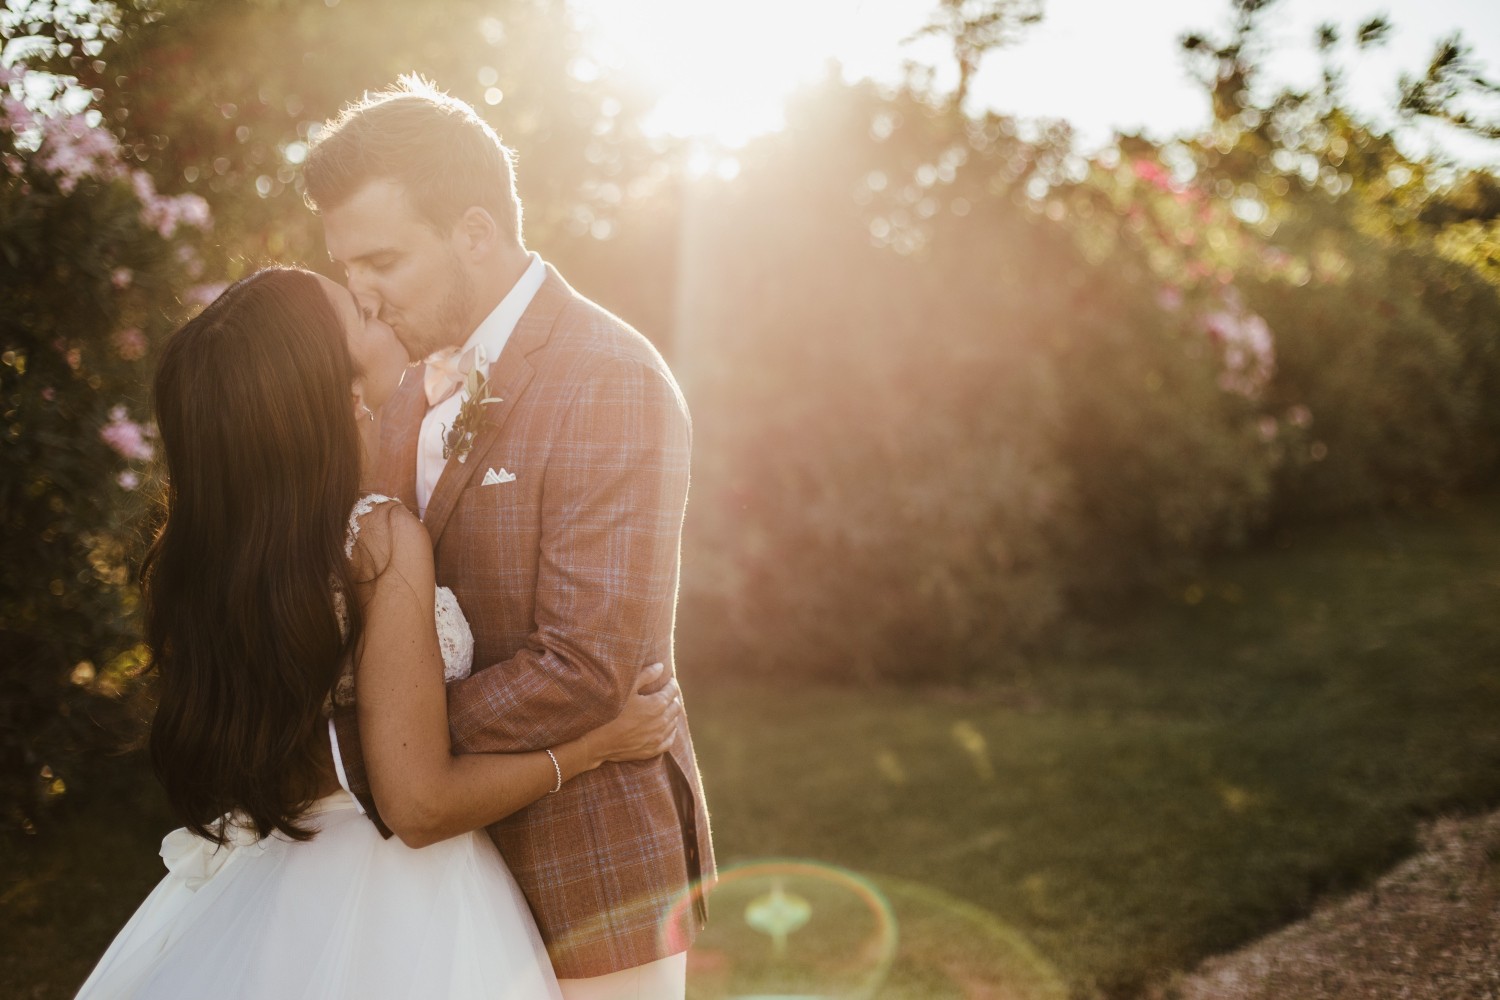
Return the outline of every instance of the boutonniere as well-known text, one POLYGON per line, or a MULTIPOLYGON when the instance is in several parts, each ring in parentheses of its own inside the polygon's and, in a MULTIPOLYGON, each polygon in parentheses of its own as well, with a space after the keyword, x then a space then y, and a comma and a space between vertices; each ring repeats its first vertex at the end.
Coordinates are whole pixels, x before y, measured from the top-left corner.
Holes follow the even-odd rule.
POLYGON ((483 406, 501 402, 501 398, 491 396, 489 375, 477 365, 466 374, 460 408, 451 426, 445 426, 443 436, 443 456, 445 460, 455 456, 460 464, 465 462, 483 420, 483 406))

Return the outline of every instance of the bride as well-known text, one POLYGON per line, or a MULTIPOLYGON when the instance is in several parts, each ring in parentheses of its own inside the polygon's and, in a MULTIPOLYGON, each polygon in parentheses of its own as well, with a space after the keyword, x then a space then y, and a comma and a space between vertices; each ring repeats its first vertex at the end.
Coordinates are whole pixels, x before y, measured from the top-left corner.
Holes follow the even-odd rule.
POLYGON ((167 517, 148 554, 144 575, 146 634, 161 694, 151 733, 152 763, 185 827, 168 834, 161 850, 169 872, 118 935, 78 994, 87 998, 485 998, 556 998, 557 985, 523 896, 482 828, 560 788, 563 782, 604 762, 653 758, 669 746, 681 708, 674 682, 645 695, 662 676, 660 664, 644 670, 621 716, 571 743, 532 753, 456 756, 450 753, 444 680, 465 676, 471 667, 473 637, 450 592, 436 586, 429 538, 422 524, 400 504, 362 491, 363 470, 379 436, 375 414, 400 382, 407 355, 386 325, 365 317, 346 288, 311 272, 273 267, 236 283, 168 341, 155 378, 156 417, 167 468, 167 517), (351 699, 356 704, 372 790, 396 839, 384 840, 340 782, 329 743, 328 712, 351 699))

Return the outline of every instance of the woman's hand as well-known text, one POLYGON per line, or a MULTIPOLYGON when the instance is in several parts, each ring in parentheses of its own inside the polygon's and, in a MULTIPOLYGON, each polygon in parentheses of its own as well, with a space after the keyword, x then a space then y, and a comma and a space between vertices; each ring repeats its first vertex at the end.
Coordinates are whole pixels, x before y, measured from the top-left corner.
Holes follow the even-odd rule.
POLYGON ((597 763, 647 760, 666 752, 674 741, 683 711, 679 688, 675 679, 670 679, 657 691, 647 695, 643 691, 659 682, 665 670, 664 664, 658 663, 644 668, 638 678, 634 690, 621 713, 612 721, 590 732, 586 738, 597 763))

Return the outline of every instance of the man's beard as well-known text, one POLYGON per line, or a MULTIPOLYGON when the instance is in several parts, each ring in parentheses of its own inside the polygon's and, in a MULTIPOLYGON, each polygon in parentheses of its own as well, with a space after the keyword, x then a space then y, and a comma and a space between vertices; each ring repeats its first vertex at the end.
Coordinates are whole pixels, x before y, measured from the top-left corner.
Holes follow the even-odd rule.
POLYGON ((470 327, 475 296, 472 282, 454 255, 449 269, 452 279, 436 309, 431 325, 425 329, 404 331, 408 334, 402 339, 412 362, 421 361, 439 350, 461 346, 472 332, 470 327))

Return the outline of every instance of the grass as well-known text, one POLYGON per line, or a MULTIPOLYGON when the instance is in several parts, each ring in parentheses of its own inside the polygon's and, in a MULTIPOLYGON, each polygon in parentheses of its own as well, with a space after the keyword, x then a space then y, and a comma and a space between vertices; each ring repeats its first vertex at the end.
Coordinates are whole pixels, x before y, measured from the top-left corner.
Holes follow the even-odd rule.
MULTIPOLYGON (((1316 900, 1361 887, 1410 850, 1421 818, 1500 806, 1500 497, 1460 501, 1444 512, 1304 529, 1281 548, 1225 559, 1184 593, 1143 600, 1108 627, 1006 687, 983 691, 862 690, 735 684, 685 677, 721 862, 735 874, 717 900, 714 924, 694 954, 693 996, 707 998, 769 985, 782 992, 851 983, 884 972, 883 998, 1129 996, 1208 955, 1227 950, 1304 914, 1316 900), (743 916, 774 893, 813 908, 780 957, 743 916), (899 936, 892 953, 875 946, 887 911, 899 936), (760 859, 801 859, 822 866, 754 866, 760 859)), ((170 823, 150 783, 126 762, 74 799, 46 837, 0 843, 0 996, 67 997, 159 872, 156 843, 170 823)))
POLYGON ((1078 995, 1129 995, 1177 970, 1305 914, 1316 898, 1356 888, 1410 850, 1421 817, 1500 805, 1500 503, 1491 497, 1434 515, 1310 529, 1281 548, 1232 558, 1175 599, 1146 602, 1069 656, 1037 667, 1014 689, 987 694, 886 691, 707 689, 686 680, 721 858, 806 856, 928 887, 949 899, 981 908, 1023 937, 1078 995))

